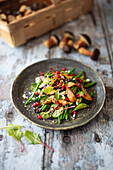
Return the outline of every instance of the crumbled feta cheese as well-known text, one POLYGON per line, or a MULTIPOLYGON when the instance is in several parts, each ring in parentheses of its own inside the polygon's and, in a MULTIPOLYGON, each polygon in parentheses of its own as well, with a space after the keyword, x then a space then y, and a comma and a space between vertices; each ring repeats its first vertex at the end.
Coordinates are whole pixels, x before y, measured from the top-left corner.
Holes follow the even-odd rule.
POLYGON ((86 82, 90 82, 91 80, 90 79, 86 79, 86 82))
POLYGON ((62 97, 63 101, 65 98, 65 96, 63 94, 62 97))
POLYGON ((75 116, 77 115, 73 114, 73 118, 75 118, 75 116))
POLYGON ((21 96, 25 99, 28 99, 28 95, 27 97, 26 94, 24 94, 21 96))
POLYGON ((78 101, 76 101, 76 105, 78 105, 78 101))

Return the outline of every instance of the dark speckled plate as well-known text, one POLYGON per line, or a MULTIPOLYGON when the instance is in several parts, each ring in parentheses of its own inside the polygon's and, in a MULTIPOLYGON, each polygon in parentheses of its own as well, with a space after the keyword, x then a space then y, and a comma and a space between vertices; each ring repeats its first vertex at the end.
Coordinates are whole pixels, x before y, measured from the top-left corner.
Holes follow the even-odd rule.
POLYGON ((49 129, 58 130, 65 130, 70 129, 81 126, 85 124, 91 120, 99 113, 103 106, 105 99, 105 88, 103 83, 101 79, 98 75, 93 69, 86 65, 83 65, 85 64, 73 60, 61 59, 50 59, 52 60, 47 60, 35 63, 36 64, 31 65, 25 69, 18 75, 13 84, 12 91, 12 96, 13 102, 16 108, 21 115, 28 120, 38 126, 41 127, 49 129), (75 73, 77 74, 78 73, 82 70, 84 70, 89 79, 93 80, 91 81, 96 81, 97 83, 96 85, 88 89, 89 93, 95 92, 94 98, 92 103, 91 104, 91 108, 78 111, 77 114, 77 118, 74 120, 65 121, 60 124, 52 124, 52 121, 50 120, 45 120, 47 121, 42 120, 38 120, 37 115, 32 113, 34 112, 31 106, 31 109, 29 109, 30 104, 29 106, 28 104, 26 108, 23 103, 23 98, 22 96, 25 91, 28 93, 29 90, 31 85, 34 81, 36 76, 40 75, 39 74, 39 72, 46 72, 49 70, 50 66, 52 66, 54 70, 61 70, 62 67, 64 67, 70 70, 71 69, 74 67, 76 67, 75 73))

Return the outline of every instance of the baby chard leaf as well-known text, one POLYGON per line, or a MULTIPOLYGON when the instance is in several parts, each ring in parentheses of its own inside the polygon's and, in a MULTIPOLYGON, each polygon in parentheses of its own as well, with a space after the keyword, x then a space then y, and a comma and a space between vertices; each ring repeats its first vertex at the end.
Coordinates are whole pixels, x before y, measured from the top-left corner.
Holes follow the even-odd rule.
POLYGON ((22 134, 20 130, 18 130, 22 127, 19 125, 17 125, 9 124, 8 127, 5 128, 9 135, 10 136, 11 136, 20 142, 21 142, 21 138, 22 134))
POLYGON ((56 100, 58 101, 59 99, 59 90, 56 90, 55 95, 56 100))
POLYGON ((48 86, 50 87, 46 87, 44 90, 44 93, 50 93, 53 89, 55 87, 48 86))
POLYGON ((46 146, 53 151, 54 151, 54 150, 44 143, 42 141, 39 135, 28 130, 26 130, 24 134, 24 135, 27 140, 28 141, 32 144, 42 144, 46 146))
POLYGON ((6 127, 5 127, 1 129, 6 129, 7 133, 8 131, 9 136, 11 136, 19 142, 21 148, 21 152, 22 152, 22 148, 21 141, 22 134, 20 130, 18 130, 22 127, 20 125, 16 125, 10 124, 6 127))
POLYGON ((88 107, 90 106, 84 103, 80 103, 73 111, 80 110, 78 109, 83 109, 88 107))
POLYGON ((51 112, 49 111, 45 112, 41 112, 40 114, 44 120, 45 119, 51 118, 51 112))
POLYGON ((42 140, 41 139, 39 135, 35 133, 31 132, 28 130, 26 130, 24 134, 24 135, 27 140, 28 141, 33 144, 40 144, 42 140))

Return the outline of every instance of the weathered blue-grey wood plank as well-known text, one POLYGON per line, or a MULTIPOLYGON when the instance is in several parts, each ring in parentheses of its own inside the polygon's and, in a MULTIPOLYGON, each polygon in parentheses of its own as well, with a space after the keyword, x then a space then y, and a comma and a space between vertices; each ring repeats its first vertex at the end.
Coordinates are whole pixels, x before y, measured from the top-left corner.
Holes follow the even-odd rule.
MULTIPOLYGON (((12 48, 5 44, 4 42, 0 41, 0 73, 0 88, 1 86, 0 95, 0 127, 4 127, 8 125, 10 123, 16 124, 20 124, 22 127, 23 134, 27 128, 28 129, 36 133, 40 134, 41 137, 44 142, 45 134, 45 130, 34 125, 30 123, 21 116, 15 109, 11 101, 11 98, 10 93, 12 84, 19 72, 30 64, 43 60, 48 58, 48 49, 44 48, 42 42, 42 40, 47 39, 49 35, 47 35, 37 39, 36 39, 29 41, 26 45, 16 48, 12 48)), ((22 154, 20 151, 20 147, 17 141, 13 138, 9 137, 5 130, 0 130, 1 139, 0 142, 0 170, 17 170, 24 169, 31 170, 32 167, 34 169, 32 170, 42 169, 43 165, 43 154, 44 146, 42 145, 32 145, 27 142, 23 136, 22 138, 23 150, 22 154)))
MULTIPOLYGON (((113 138, 112 132, 107 132, 109 128, 112 129, 113 125, 113 118, 112 114, 113 110, 112 102, 113 104, 112 96, 110 96, 112 88, 107 88, 107 95, 108 93, 106 104, 100 114, 92 121, 85 126, 75 129, 67 131, 57 131, 59 132, 47 130, 46 132, 47 136, 46 137, 46 141, 52 143, 52 145, 55 149, 55 152, 53 154, 45 148, 45 163, 44 165, 46 170, 53 169, 77 169, 75 170, 83 169, 87 170, 94 169, 94 170, 99 169, 108 169, 112 170, 113 168, 112 160, 113 156, 113 151, 112 146, 113 146, 110 142, 113 138), (109 142, 109 138, 111 139, 109 142), (111 111, 111 113, 108 112, 111 111), (100 140, 100 142, 97 141, 100 140)), ((71 54, 67 55, 60 51, 58 47, 54 48, 50 51, 50 57, 53 58, 57 57, 58 58, 69 58, 77 60, 89 65, 90 66, 95 69, 102 78, 107 87, 112 86, 112 77, 110 63, 107 50, 106 43, 103 30, 101 26, 101 19, 99 16, 99 12, 95 4, 95 8, 93 12, 96 22, 96 26, 92 20, 91 15, 87 14, 86 16, 82 16, 77 20, 62 27, 50 33, 53 34, 60 35, 66 30, 72 31, 76 35, 81 32, 85 32, 85 33, 89 34, 93 41, 93 45, 91 51, 94 47, 98 47, 100 49, 101 53, 99 60, 97 62, 90 60, 90 58, 82 55, 77 52, 73 51, 71 54)))

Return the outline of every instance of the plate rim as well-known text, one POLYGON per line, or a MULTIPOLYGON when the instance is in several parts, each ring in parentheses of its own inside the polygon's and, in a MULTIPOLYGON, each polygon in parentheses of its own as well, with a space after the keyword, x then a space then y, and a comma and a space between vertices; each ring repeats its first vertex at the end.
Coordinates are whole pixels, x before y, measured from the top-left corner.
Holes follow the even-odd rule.
POLYGON ((19 77, 24 71, 30 67, 31 67, 36 64, 43 62, 45 62, 51 60, 61 60, 64 58, 53 58, 51 59, 47 59, 36 62, 33 63, 27 66, 23 69, 21 71, 16 77, 13 82, 11 90, 11 99, 14 106, 17 111, 26 119, 31 123, 39 127, 51 130, 67 130, 77 128, 82 126, 86 124, 95 118, 99 113, 102 109, 104 105, 106 96, 106 92, 103 80, 102 79, 94 69, 88 65, 82 62, 76 60, 70 59, 64 59, 67 60, 77 62, 89 68, 97 75, 100 80, 102 84, 104 95, 103 101, 99 109, 91 118, 84 122, 78 125, 74 125, 67 127, 63 126, 65 127, 49 127, 46 125, 41 125, 37 123, 34 122, 27 117, 19 110, 14 101, 13 96, 14 87, 16 83, 16 82, 19 77))

